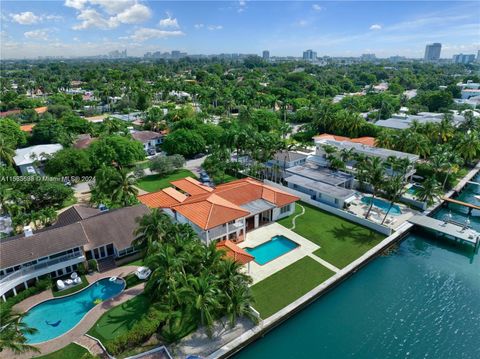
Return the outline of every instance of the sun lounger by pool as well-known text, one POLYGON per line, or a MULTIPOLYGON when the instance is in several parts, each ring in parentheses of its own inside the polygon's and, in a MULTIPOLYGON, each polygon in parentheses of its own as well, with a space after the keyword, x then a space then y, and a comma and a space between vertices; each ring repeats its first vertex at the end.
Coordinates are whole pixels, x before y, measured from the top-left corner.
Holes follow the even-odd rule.
POLYGON ((70 277, 71 279, 76 280, 74 279, 78 278, 78 274, 75 272, 73 272, 70 277))
POLYGON ((58 289, 60 290, 65 289, 66 286, 65 285, 63 281, 61 280, 57 280, 56 284, 58 289))
POLYGON ((148 278, 151 273, 151 271, 149 268, 145 267, 139 267, 135 273, 138 278, 142 280, 144 280, 148 278))
POLYGON ((74 284, 80 284, 82 282, 81 278, 77 276, 75 279, 73 279, 74 284))

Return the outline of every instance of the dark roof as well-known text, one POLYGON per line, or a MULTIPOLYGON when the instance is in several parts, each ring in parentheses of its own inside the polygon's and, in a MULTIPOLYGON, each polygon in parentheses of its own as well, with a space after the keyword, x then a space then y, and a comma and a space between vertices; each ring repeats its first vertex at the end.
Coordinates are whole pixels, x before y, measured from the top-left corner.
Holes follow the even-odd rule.
POLYGON ((6 268, 64 251, 84 245, 88 242, 81 225, 78 221, 67 226, 55 227, 51 227, 47 230, 35 233, 34 235, 27 237, 23 236, 17 236, 0 241, 0 268, 6 268))
POLYGON ((274 160, 281 162, 285 161, 286 162, 290 162, 305 159, 309 156, 296 152, 295 152, 283 150, 275 153, 274 158, 274 160))
POLYGON ((106 244, 113 243, 119 251, 130 246, 134 238, 134 231, 137 225, 135 219, 149 212, 148 206, 141 204, 139 205, 103 212, 84 206, 75 206, 61 214, 56 224, 36 232, 31 236, 27 237, 23 234, 0 240, 0 268, 6 268, 70 249, 81 246, 88 250, 106 244), (68 222, 75 220, 78 216, 82 218, 75 222, 68 222))
POLYGON ((92 142, 96 140, 96 138, 92 138, 89 134, 82 134, 81 136, 80 134, 73 144, 73 148, 74 147, 78 149, 84 149, 89 147, 92 142))
POLYGON ((74 205, 68 209, 63 212, 59 214, 57 220, 55 224, 57 226, 62 226, 77 222, 95 215, 96 215, 102 212, 99 209, 83 205, 74 205))
POLYGON ((146 142, 154 139, 161 138, 163 135, 159 133, 151 131, 138 131, 133 133, 132 132, 132 137, 136 140, 143 142, 146 142))

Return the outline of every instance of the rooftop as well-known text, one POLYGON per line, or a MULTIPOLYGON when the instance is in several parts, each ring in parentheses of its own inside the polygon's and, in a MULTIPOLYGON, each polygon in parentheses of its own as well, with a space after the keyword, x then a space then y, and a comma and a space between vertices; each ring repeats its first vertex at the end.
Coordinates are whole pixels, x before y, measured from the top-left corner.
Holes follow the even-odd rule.
POLYGON ((187 177, 182 179, 174 181, 171 182, 172 186, 173 186, 177 188, 191 196, 195 195, 208 193, 213 191, 213 189, 200 183, 200 182, 195 179, 191 177, 187 177))
MULTIPOLYGON (((444 113, 421 112, 416 115, 394 114, 391 118, 384 120, 380 120, 375 123, 377 126, 401 130, 406 129, 410 127, 413 121, 417 121, 421 124, 430 123, 440 123, 444 117, 444 113)), ((453 124, 458 125, 466 119, 461 115, 453 114, 453 124)))
POLYGON ((373 137, 368 137, 352 138, 323 133, 325 134, 318 135, 313 137, 314 141, 318 141, 324 139, 338 141, 350 142, 355 143, 360 143, 369 146, 375 147, 375 138, 373 137))
POLYGON ((288 177, 284 179, 289 183, 295 184, 305 188, 311 189, 311 190, 329 195, 336 198, 343 199, 347 199, 353 196, 355 192, 349 189, 344 188, 335 186, 296 175, 288 177))
POLYGON ((307 178, 311 180, 322 182, 329 185, 334 186, 338 186, 352 179, 354 176, 344 173, 330 170, 324 167, 316 166, 312 164, 308 164, 310 165, 297 166, 289 168, 286 171, 291 174, 307 178))
POLYGON ((184 201, 188 197, 182 193, 171 187, 155 192, 146 194, 138 196, 139 201, 148 206, 152 208, 169 208, 184 201))
POLYGON ((306 159, 308 155, 296 152, 283 150, 284 151, 279 151, 274 154, 273 160, 281 162, 285 161, 288 162, 293 162, 299 160, 306 159))
POLYGON ((226 240, 216 243, 216 249, 225 251, 225 256, 233 260, 242 264, 246 264, 254 260, 254 257, 238 246, 230 240, 226 240))
POLYGON ((16 165, 19 166, 33 163, 36 159, 41 161, 46 159, 45 155, 52 155, 64 147, 60 144, 48 144, 44 145, 39 145, 18 149, 15 151, 15 155, 13 159, 16 165))
POLYGON ((136 131, 131 134, 134 139, 136 140, 144 143, 149 141, 152 140, 157 139, 162 137, 162 134, 152 131, 136 131))

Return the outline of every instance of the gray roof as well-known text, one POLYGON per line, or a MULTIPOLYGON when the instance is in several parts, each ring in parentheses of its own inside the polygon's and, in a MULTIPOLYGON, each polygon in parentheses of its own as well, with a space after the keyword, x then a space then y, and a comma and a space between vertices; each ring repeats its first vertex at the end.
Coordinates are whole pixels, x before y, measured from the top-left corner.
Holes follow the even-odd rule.
POLYGON ((306 159, 307 155, 301 153, 290 151, 283 150, 285 151, 279 151, 275 153, 273 160, 281 162, 285 161, 286 162, 291 162, 299 160, 306 159))
POLYGON ((260 199, 252 201, 240 206, 242 208, 248 211, 253 215, 276 207, 276 206, 271 203, 267 201, 262 199, 260 199))
POLYGON ((74 205, 58 215, 57 220, 55 224, 57 226, 61 226, 66 225, 77 222, 90 217, 98 214, 101 212, 99 209, 83 205, 74 205))
MULTIPOLYGON (((414 120, 422 124, 429 123, 440 123, 445 115, 441 113, 437 113, 423 112, 416 115, 394 115, 390 118, 385 120, 380 120, 374 123, 378 126, 395 129, 408 129, 411 125, 414 120)), ((453 124, 458 125, 466 119, 460 115, 453 115, 453 124)))
POLYGON ((309 166, 296 166, 286 169, 287 172, 291 174, 300 176, 305 177, 309 179, 322 182, 333 186, 337 186, 342 184, 352 179, 353 176, 340 172, 335 172, 323 167, 316 167, 311 165, 309 166))
POLYGON ((320 193, 336 198, 345 200, 353 196, 355 192, 349 189, 341 187, 334 186, 324 183, 312 180, 301 176, 294 175, 289 177, 285 178, 285 181, 314 191, 320 193))
POLYGON ((132 133, 132 137, 136 140, 144 143, 149 141, 163 137, 163 135, 159 133, 152 131, 137 131, 132 133))
POLYGON ((75 209, 76 214, 71 210, 59 219, 55 225, 36 232, 31 236, 27 237, 23 234, 8 238, 0 241, 0 268, 6 268, 74 248, 83 246, 86 251, 102 245, 113 243, 118 250, 130 247, 134 237, 133 233, 137 225, 134 219, 150 212, 147 206, 141 204, 133 206, 94 214, 94 209, 86 209, 79 206, 80 210, 75 209), (77 216, 87 216, 80 220, 73 222, 77 216))

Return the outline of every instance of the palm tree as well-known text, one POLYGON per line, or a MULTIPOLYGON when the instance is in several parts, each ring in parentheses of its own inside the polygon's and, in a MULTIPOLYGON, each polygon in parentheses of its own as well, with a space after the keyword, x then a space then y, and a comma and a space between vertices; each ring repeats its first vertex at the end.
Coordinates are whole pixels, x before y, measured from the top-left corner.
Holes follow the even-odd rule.
POLYGON ((466 133, 462 133, 460 138, 455 148, 455 149, 462 157, 466 162, 470 162, 475 159, 479 155, 480 151, 480 139, 478 133, 475 131, 467 131, 466 133))
POLYGON ((136 246, 146 245, 149 249, 152 242, 163 242, 166 238, 169 229, 172 225, 170 220, 167 215, 158 208, 153 208, 151 212, 140 217, 136 219, 137 227, 134 232, 134 234, 136 237, 133 243, 136 246))
POLYGON ((126 169, 118 169, 118 176, 112 180, 112 185, 113 191, 111 197, 113 202, 121 204, 124 206, 128 206, 134 202, 138 193, 138 189, 135 187, 136 183, 136 179, 134 174, 129 174, 126 169))
POLYGON ((365 173, 366 180, 372 188, 372 196, 370 204, 367 212, 364 218, 368 219, 371 210, 375 199, 376 195, 382 186, 384 182, 384 175, 385 171, 382 160, 378 157, 374 157, 372 158, 367 158, 364 165, 362 169, 365 173))
POLYGON ((375 141, 375 145, 381 148, 385 148, 390 149, 394 148, 395 139, 393 135, 389 132, 385 130, 384 130, 376 137, 375 141))
POLYGON ((405 186, 405 178, 403 174, 399 175, 396 175, 390 178, 385 184, 383 189, 386 197, 390 202, 389 207, 381 223, 382 224, 384 223, 387 217, 395 202, 398 202, 403 195, 407 190, 405 186))
POLYGON ((417 199, 423 202, 426 202, 429 207, 434 203, 437 198, 438 200, 443 192, 439 184, 435 177, 429 177, 424 181, 420 187, 416 190, 415 195, 417 199))
POLYGON ((26 334, 33 334, 37 332, 37 330, 28 326, 22 319, 27 314, 14 313, 11 308, 2 308, 0 315, 0 352, 6 349, 11 350, 13 353, 18 354, 29 351, 40 352, 36 347, 26 344, 27 341, 26 334))
POLYGON ((13 158, 15 154, 15 150, 8 145, 7 144, 4 138, 0 138, 0 166, 2 161, 8 166, 13 164, 13 158))
POLYGON ((236 323, 239 317, 246 317, 253 321, 254 323, 258 323, 258 318, 255 314, 252 308, 251 304, 253 304, 254 300, 253 296, 249 287, 244 285, 240 286, 236 286, 230 291, 225 293, 226 305, 226 311, 229 322, 232 328, 236 323))
POLYGON ((439 138, 439 142, 443 143, 447 143, 453 136, 454 132, 454 126, 452 125, 453 119, 453 115, 450 113, 445 113, 443 118, 437 127, 439 138))

